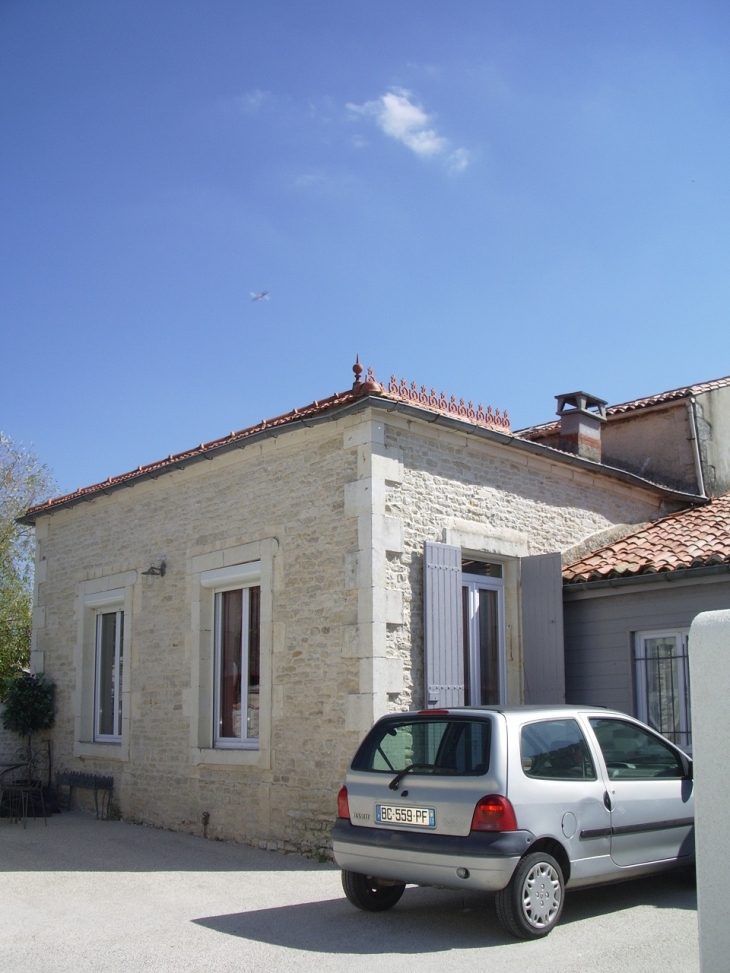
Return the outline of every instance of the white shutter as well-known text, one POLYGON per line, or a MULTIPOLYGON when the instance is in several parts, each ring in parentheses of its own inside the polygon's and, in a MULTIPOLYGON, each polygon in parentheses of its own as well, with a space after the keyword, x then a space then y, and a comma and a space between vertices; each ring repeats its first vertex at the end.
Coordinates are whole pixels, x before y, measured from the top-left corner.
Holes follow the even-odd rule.
POLYGON ((452 707, 464 705, 464 666, 461 579, 461 548, 456 546, 426 542, 424 552, 424 604, 425 686, 427 707, 452 707))
POLYGON ((565 702, 565 677, 561 557, 559 553, 550 553, 521 559, 521 585, 524 697, 525 704, 560 704, 565 702))

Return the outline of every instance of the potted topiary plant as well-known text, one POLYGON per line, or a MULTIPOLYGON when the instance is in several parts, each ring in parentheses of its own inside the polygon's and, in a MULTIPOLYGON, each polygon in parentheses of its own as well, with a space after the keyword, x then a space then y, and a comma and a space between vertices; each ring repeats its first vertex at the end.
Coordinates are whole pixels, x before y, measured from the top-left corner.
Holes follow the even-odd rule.
POLYGON ((55 684, 47 679, 43 674, 24 674, 10 682, 5 695, 5 707, 2 718, 4 728, 28 740, 28 755, 30 760, 33 733, 52 727, 55 717, 55 684))

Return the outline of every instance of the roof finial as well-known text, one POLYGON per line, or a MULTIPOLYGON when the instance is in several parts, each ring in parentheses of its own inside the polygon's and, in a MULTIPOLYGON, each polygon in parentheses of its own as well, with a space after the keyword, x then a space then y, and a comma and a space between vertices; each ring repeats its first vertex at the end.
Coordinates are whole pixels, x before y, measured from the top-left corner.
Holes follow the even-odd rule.
POLYGON ((353 383, 353 388, 357 388, 360 384, 360 380, 363 369, 362 365, 359 362, 359 353, 356 356, 356 363, 353 365, 352 370, 355 376, 355 379, 353 383))

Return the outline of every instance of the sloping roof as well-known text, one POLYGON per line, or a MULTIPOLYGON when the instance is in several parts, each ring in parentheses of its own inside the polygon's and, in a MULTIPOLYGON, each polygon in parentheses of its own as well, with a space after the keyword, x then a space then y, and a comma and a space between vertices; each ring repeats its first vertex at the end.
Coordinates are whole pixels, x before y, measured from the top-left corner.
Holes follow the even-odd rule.
POLYGON ((211 458, 214 451, 244 445, 245 441, 263 433, 271 434, 272 430, 292 425, 321 416, 368 396, 373 396, 405 402, 427 411, 450 415, 454 418, 494 431, 511 434, 508 414, 490 406, 485 410, 480 403, 476 408, 462 399, 457 403, 455 396, 447 397, 443 391, 439 395, 434 388, 428 392, 426 386, 417 387, 415 382, 409 384, 392 376, 387 388, 376 381, 371 368, 368 368, 365 380, 361 381, 363 369, 358 360, 353 368, 355 379, 352 388, 273 418, 222 437, 146 465, 142 465, 133 470, 47 501, 31 508, 20 521, 30 523, 38 516, 62 507, 71 505, 100 493, 106 493, 123 485, 132 485, 136 481, 151 478, 202 458, 211 458))
MULTIPOLYGON (((730 386, 730 375, 726 377, 680 388, 614 405, 606 407, 606 415, 609 419, 613 417, 697 395, 720 388, 730 386)), ((559 421, 552 421, 516 431, 516 436, 533 440, 544 438, 554 435, 559 431, 559 421)))
POLYGON ((362 393, 353 391, 339 393, 277 417, 269 419, 239 431, 233 431, 228 435, 145 465, 140 465, 136 469, 86 487, 82 487, 71 493, 54 498, 30 508, 26 517, 37 515, 93 494, 107 491, 113 487, 140 479, 153 477, 157 473, 162 473, 174 468, 182 468, 186 462, 203 456, 223 446, 236 444, 253 436, 257 433, 276 428, 322 414, 334 407, 347 404, 356 400, 362 393))
POLYGON ((616 415, 700 394, 730 385, 730 375, 726 377, 680 388, 619 404, 607 408, 607 414, 616 415))
POLYGON ((705 498, 668 487, 627 471, 601 464, 512 433, 507 411, 494 410, 446 395, 392 376, 387 386, 379 383, 369 367, 363 382, 362 375, 363 369, 358 360, 353 368, 355 380, 351 388, 281 415, 165 458, 35 506, 19 519, 19 523, 32 524, 40 516, 90 500, 95 496, 108 494, 200 461, 213 459, 214 455, 238 448, 244 448, 249 442, 277 435, 277 430, 302 426, 340 416, 349 408, 357 408, 369 399, 395 403, 391 409, 416 413, 430 413, 436 415, 435 421, 470 425, 488 437, 493 434, 503 443, 532 453, 549 454, 561 462, 585 468, 654 492, 676 503, 693 504, 705 502, 705 498))
POLYGON ((730 563, 730 492, 700 507, 694 507, 669 515, 638 531, 588 554, 563 568, 563 578, 567 584, 584 582, 730 563))

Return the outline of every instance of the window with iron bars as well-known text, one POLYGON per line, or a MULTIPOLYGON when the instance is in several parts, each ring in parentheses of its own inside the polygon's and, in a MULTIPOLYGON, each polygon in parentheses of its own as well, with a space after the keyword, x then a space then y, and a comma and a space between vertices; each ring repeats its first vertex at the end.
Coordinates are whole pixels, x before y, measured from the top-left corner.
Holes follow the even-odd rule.
POLYGON ((634 636, 635 681, 637 717, 690 754, 692 748, 688 645, 688 629, 637 632, 634 636))

